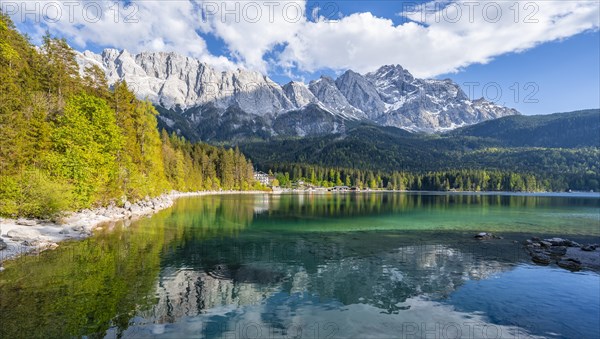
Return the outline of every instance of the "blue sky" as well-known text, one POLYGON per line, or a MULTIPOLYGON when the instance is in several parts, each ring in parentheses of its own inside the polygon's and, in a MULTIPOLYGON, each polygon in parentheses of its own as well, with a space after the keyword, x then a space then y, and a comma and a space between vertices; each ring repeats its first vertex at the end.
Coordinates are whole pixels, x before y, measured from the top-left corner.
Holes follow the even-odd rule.
POLYGON ((38 11, 38 16, 26 13, 22 3, 2 0, 0 4, 8 11, 20 30, 31 35, 35 43, 46 30, 56 35, 65 37, 75 49, 98 52, 107 47, 137 51, 172 51, 191 56, 223 69, 242 67, 266 73, 277 82, 284 83, 291 79, 309 81, 325 74, 333 77, 349 68, 362 73, 374 70, 383 64, 400 64, 419 77, 454 79, 474 99, 481 97, 515 108, 524 114, 538 114, 600 107, 600 35, 599 31, 600 5, 597 1, 540 1, 505 2, 463 2, 449 1, 425 4, 419 9, 414 1, 314 1, 250 2, 183 0, 165 1, 133 0, 116 4, 109 2, 82 1, 73 9, 25 5, 29 11, 38 11), (299 16, 293 17, 297 8, 301 11, 299 16), (223 14, 223 9, 229 9, 231 14, 223 14))
POLYGON ((521 53, 510 53, 497 57, 491 62, 484 65, 478 64, 472 65, 457 73, 441 75, 437 78, 450 78, 462 85, 467 94, 471 88, 477 97, 484 96, 483 89, 488 83, 488 98, 493 99, 496 95, 495 89, 499 87, 502 91, 502 97, 496 100, 500 103, 517 109, 523 114, 542 114, 600 107, 600 34, 596 31, 581 34, 559 41, 546 43, 521 53), (517 92, 515 83, 519 85, 517 92), (470 83, 482 84, 478 86, 470 83))

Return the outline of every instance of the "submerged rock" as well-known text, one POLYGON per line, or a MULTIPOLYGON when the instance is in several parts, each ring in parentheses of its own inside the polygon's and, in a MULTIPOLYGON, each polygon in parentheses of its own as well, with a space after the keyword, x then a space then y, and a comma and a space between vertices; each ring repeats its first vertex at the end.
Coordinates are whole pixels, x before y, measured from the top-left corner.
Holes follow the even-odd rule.
POLYGON ((474 238, 479 240, 496 239, 502 239, 502 237, 494 235, 493 233, 485 232, 480 232, 474 236, 474 238))
POLYGON ((552 246, 562 246, 573 247, 577 247, 581 246, 576 242, 568 239, 559 238, 555 237, 555 238, 546 239, 543 241, 551 243, 552 246))
POLYGON ((523 242, 529 252, 532 261, 538 264, 547 265, 554 262, 560 267, 573 271, 577 271, 584 268, 600 269, 600 254, 592 253, 599 246, 595 244, 581 245, 572 240, 555 237, 553 238, 541 240, 538 238, 532 238, 523 242))
POLYGON ((567 251, 567 247, 565 246, 552 246, 549 250, 548 252, 553 255, 557 256, 561 256, 565 255, 567 251))
POLYGON ((0 240, 0 250, 3 250, 7 248, 8 246, 1 238, 0 240))
POLYGON ((556 237, 554 238, 545 239, 546 242, 550 242, 553 246, 562 246, 566 245, 566 240, 561 238, 556 237))
POLYGON ((532 260, 533 261, 539 264, 547 265, 553 262, 552 258, 544 253, 542 252, 531 252, 532 260))
POLYGON ((573 258, 564 258, 566 259, 562 259, 557 262, 557 265, 563 268, 573 271, 577 271, 581 269, 581 261, 578 260, 573 258))
POLYGON ((581 248, 581 250, 589 252, 594 251, 595 251, 597 247, 595 246, 597 245, 593 245, 587 244, 589 245, 583 245, 579 248, 581 248))

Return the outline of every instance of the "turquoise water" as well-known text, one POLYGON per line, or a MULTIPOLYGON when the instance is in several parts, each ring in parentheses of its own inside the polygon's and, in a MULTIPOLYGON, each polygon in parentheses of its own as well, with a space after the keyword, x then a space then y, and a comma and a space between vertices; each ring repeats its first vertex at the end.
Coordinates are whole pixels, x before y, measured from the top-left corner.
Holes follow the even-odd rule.
POLYGON ((563 236, 582 242, 600 242, 600 198, 596 195, 543 196, 409 193, 353 193, 349 194, 240 195, 207 196, 179 200, 173 208, 132 223, 107 225, 88 240, 61 244, 57 250, 8 262, 0 277, 0 337, 62 337, 79 336, 104 337, 311 338, 521 338, 529 337, 600 338, 600 276, 594 271, 571 272, 552 266, 534 266, 519 242, 532 236, 563 236), (483 231, 494 232, 504 238, 481 242, 473 239, 473 234, 483 231))

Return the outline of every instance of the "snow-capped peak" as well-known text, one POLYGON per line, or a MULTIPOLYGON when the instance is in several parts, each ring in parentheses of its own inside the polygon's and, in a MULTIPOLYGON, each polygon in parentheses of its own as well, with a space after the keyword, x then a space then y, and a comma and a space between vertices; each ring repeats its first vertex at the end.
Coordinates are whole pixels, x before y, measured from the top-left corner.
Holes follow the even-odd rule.
POLYGON ((266 124, 270 124, 276 117, 286 113, 319 107, 341 119, 350 120, 369 120, 378 124, 423 131, 440 131, 507 115, 519 114, 517 111, 483 100, 470 100, 458 85, 450 80, 420 79, 414 77, 400 65, 386 65, 373 72, 364 75, 348 70, 335 80, 325 75, 307 84, 293 81, 281 86, 267 76, 257 72, 241 69, 233 71, 221 71, 196 59, 169 52, 145 52, 133 55, 125 50, 107 49, 100 54, 89 52, 77 53, 76 57, 82 71, 90 65, 100 66, 106 73, 109 85, 124 79, 140 98, 147 99, 159 106, 183 112, 194 109, 192 125, 199 122, 205 111, 213 117, 215 108, 220 116, 231 108, 249 116, 260 116, 266 124))

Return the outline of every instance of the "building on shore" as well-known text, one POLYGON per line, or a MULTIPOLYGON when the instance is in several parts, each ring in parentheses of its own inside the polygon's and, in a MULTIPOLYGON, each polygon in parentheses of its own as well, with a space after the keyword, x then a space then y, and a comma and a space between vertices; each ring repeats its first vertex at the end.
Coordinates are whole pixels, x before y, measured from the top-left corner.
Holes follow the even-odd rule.
POLYGON ((270 186, 273 180, 273 177, 268 175, 269 174, 259 171, 255 171, 254 173, 254 177, 257 181, 266 186, 270 186))
POLYGON ((351 190, 350 187, 346 186, 335 186, 329 189, 331 191, 349 191, 351 190))

